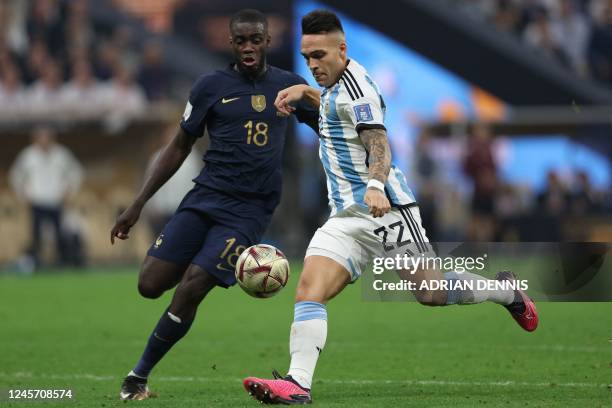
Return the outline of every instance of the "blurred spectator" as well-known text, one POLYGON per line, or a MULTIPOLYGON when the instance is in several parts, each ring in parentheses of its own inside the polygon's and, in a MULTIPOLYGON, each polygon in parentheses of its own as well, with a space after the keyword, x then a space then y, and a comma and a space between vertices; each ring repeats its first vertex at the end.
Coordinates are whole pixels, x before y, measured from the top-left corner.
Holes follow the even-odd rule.
POLYGON ((71 113, 75 113, 79 115, 88 116, 99 114, 104 107, 104 89, 93 76, 88 61, 84 60, 75 62, 72 71, 72 77, 70 81, 62 87, 59 101, 63 110, 71 113))
POLYGON ((612 85, 612 1, 608 0, 602 6, 600 18, 598 20, 591 36, 588 48, 588 56, 592 75, 598 79, 612 85))
POLYGON ((493 239, 494 225, 493 213, 494 209, 494 202, 497 185, 497 167, 492 152, 492 140, 491 130, 489 126, 483 123, 478 123, 474 125, 468 141, 467 152, 463 165, 465 173, 472 183, 473 187, 471 206, 473 214, 473 218, 471 223, 469 236, 473 239, 480 240, 489 240, 493 239))
POLYGON ((23 112, 25 105, 25 91, 22 85, 18 70, 13 66, 7 66, 0 71, 0 115, 4 117, 23 112))
POLYGON ((116 27, 113 31, 110 40, 118 51, 120 64, 134 69, 138 66, 140 59, 140 52, 139 45, 134 37, 133 27, 127 24, 123 24, 116 27))
POLYGON ((587 75, 586 54, 587 45, 590 35, 590 26, 585 16, 579 11, 575 0, 561 0, 559 14, 552 22, 551 30, 564 55, 564 58, 568 59, 571 66, 576 72, 582 75, 587 75))
POLYGON ((549 171, 547 178, 547 184, 545 188, 538 196, 538 205, 540 212, 548 215, 557 216, 563 215, 567 211, 570 197, 570 195, 567 189, 560 179, 558 175, 555 171, 549 171))
MULTIPOLYGON (((603 27, 607 24, 603 22, 606 8, 612 7, 612 1, 608 0, 447 0, 448 4, 460 8, 468 16, 477 20, 487 20, 501 31, 512 33, 537 50, 552 57, 582 76, 588 75, 599 68, 592 65, 594 62, 589 54, 589 39, 596 26, 603 27)), ((606 36, 601 37, 602 32, 598 32, 596 49, 601 49, 604 54, 609 55, 610 46, 606 36)), ((603 63, 600 67, 607 72, 607 64, 603 63)), ((608 60, 607 55, 603 60, 608 60)))
POLYGON ((119 68, 122 62, 119 48, 116 45, 109 41, 104 41, 98 49, 95 67, 95 75, 102 80, 110 80, 113 76, 114 72, 119 68))
POLYGON ((68 15, 65 27, 65 36, 67 52, 69 55, 74 48, 88 49, 94 45, 95 41, 95 35, 92 24, 89 18, 89 9, 88 0, 73 0, 68 3, 68 15))
POLYGON ((23 200, 30 206, 32 219, 32 234, 29 254, 33 259, 36 265, 40 265, 40 254, 43 225, 49 223, 53 228, 57 252, 59 256, 58 263, 62 263, 67 258, 61 229, 62 213, 67 200, 76 193, 80 186, 83 176, 82 166, 67 148, 57 143, 54 131, 46 127, 38 127, 33 134, 33 143, 20 152, 10 170, 10 182, 18 197, 23 200))
POLYGON ((133 73, 127 68, 120 66, 116 71, 112 80, 107 84, 104 97, 104 103, 108 111, 117 118, 127 118, 138 115, 143 113, 146 107, 146 98, 144 93, 140 86, 135 82, 133 73))
POLYGON ((555 59, 567 66, 569 65, 568 59, 562 51, 559 41, 553 34, 551 23, 546 9, 542 7, 535 12, 534 20, 527 25, 523 34, 525 42, 531 46, 538 49, 551 58, 555 59))
POLYGON ((27 49, 28 41, 25 22, 29 11, 29 2, 21 0, 4 0, 0 2, 0 42, 5 42, 8 47, 12 52, 23 55, 27 49))
MULTIPOLYGON (((512 0, 500 0, 497 4, 497 9, 492 17, 493 22, 500 31, 517 34, 518 32, 518 24, 520 20, 520 12, 512 0)), ((495 3, 492 1, 487 1, 491 4, 495 3)))
POLYGON ((144 48, 141 68, 138 74, 138 81, 145 91, 148 99, 151 101, 162 100, 168 97, 170 86, 170 72, 165 66, 163 60, 163 50, 159 43, 153 42, 149 42, 144 48))
MULTIPOLYGON (((154 236, 157 236, 172 216, 185 195, 194 185, 193 179, 198 175, 203 166, 203 162, 198 151, 194 148, 187 157, 179 169, 157 192, 148 202, 145 211, 150 226, 154 236)), ((155 162, 158 158, 165 146, 173 139, 176 134, 177 129, 174 123, 165 130, 160 139, 161 147, 154 152, 150 158, 147 168, 147 174, 152 170, 155 162)))
POLYGON ((436 228, 436 210, 435 206, 436 200, 436 186, 438 185, 437 174, 437 164, 432 154, 431 136, 427 130, 423 129, 417 141, 415 156, 415 172, 419 206, 421 214, 423 226, 427 232, 430 239, 437 237, 436 228))
POLYGON ((579 171, 576 176, 576 185, 571 194, 569 206, 572 214, 575 215, 585 215, 599 210, 600 198, 598 193, 592 186, 588 173, 583 171, 579 171))
POLYGON ((41 76, 45 66, 51 59, 48 49, 43 41, 33 41, 30 45, 23 69, 25 82, 29 84, 32 83, 41 76))
POLYGON ((447 185, 440 188, 437 218, 436 216, 437 224, 436 226, 437 236, 432 239, 439 242, 457 242, 466 239, 466 225, 470 219, 469 210, 466 205, 466 200, 461 195, 454 185, 447 185))
POLYGON ((57 103, 60 99, 60 92, 62 84, 62 79, 60 70, 57 64, 53 61, 48 61, 42 68, 40 79, 30 86, 25 95, 25 101, 29 111, 35 114, 50 115, 56 113, 61 110, 61 106, 57 103))
POLYGON ((517 186, 507 183, 503 183, 499 188, 495 203, 495 215, 498 220, 496 240, 507 241, 520 241, 520 232, 516 225, 518 218, 522 215, 524 208, 522 200, 517 186))
POLYGON ((555 171, 549 171, 547 178, 547 184, 544 190, 537 196, 537 209, 532 215, 528 225, 524 229, 530 233, 523 234, 528 241, 556 242, 560 241, 562 237, 562 221, 567 212, 570 196, 566 188, 555 171))
POLYGON ((57 0, 35 0, 30 14, 27 21, 27 32, 31 42, 42 41, 49 50, 57 57, 61 55, 64 49, 65 41, 61 17, 61 11, 57 0))

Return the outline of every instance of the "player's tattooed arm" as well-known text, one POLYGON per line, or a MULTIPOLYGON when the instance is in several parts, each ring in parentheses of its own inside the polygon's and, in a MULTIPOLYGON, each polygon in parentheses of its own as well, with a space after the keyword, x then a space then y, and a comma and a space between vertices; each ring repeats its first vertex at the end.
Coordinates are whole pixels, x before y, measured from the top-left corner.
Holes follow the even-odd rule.
POLYGON ((368 153, 368 160, 369 178, 368 187, 365 194, 364 199, 365 204, 369 207, 370 214, 374 217, 381 217, 390 211, 391 205, 384 191, 384 184, 386 181, 390 170, 391 160, 391 154, 386 132, 383 128, 363 128, 359 131, 359 135, 368 153))
POLYGON ((144 184, 133 203, 124 211, 119 215, 114 226, 111 231, 111 243, 114 243, 115 237, 124 240, 129 238, 129 231, 134 224, 138 221, 142 209, 146 203, 159 189, 179 168, 191 151, 196 138, 189 135, 181 128, 173 139, 164 147, 153 165, 146 175, 144 184))
POLYGON ((366 128, 359 131, 359 135, 368 153, 369 171, 369 180, 375 179, 384 184, 385 183, 390 170, 391 162, 391 153, 386 132, 384 129, 374 128, 366 128))

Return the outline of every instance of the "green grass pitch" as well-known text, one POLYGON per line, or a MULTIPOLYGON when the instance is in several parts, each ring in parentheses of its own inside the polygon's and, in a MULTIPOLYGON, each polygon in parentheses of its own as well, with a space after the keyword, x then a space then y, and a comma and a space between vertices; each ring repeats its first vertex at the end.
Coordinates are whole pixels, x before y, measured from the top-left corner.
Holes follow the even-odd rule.
MULTIPOLYGON (((203 302, 192 330, 155 369, 149 383, 159 397, 143 402, 119 402, 118 393, 122 377, 133 367, 155 322, 169 302, 171 293, 155 301, 139 298, 136 289, 136 267, 132 270, 95 271, 37 275, 30 278, 0 277, 0 406, 19 407, 123 407, 127 404, 150 407, 254 407, 257 403, 242 390, 241 379, 247 375, 268 376, 273 367, 284 373, 288 365, 288 334, 293 312, 293 290, 298 276, 294 272, 290 286, 275 298, 264 300, 250 298, 236 287, 229 290, 217 289, 203 302), (73 389, 75 400, 60 402, 8 401, 6 389, 73 389)), ((542 324, 532 335, 521 330, 502 307, 491 304, 431 309, 414 303, 363 303, 358 283, 350 287, 328 306, 329 322, 328 342, 318 364, 313 395, 315 406, 326 407, 443 407, 501 406, 506 407, 612 407, 612 330, 612 303, 538 303, 542 324)))

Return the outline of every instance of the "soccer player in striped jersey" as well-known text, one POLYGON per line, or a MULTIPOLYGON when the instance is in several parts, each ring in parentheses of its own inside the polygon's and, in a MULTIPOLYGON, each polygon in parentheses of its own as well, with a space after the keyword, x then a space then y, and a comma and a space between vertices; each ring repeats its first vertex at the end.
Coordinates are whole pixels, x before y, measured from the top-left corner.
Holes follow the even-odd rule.
MULTIPOLYGON (((321 92, 306 85, 295 85, 279 92, 274 105, 283 115, 290 115, 298 102, 306 101, 319 109, 319 153, 326 175, 331 214, 327 222, 316 231, 306 252, 303 271, 298 284, 290 342, 291 364, 287 375, 283 377, 275 371, 273 380, 249 377, 242 382, 248 392, 262 402, 284 404, 305 404, 311 402, 310 390, 315 367, 327 337, 327 318, 326 303, 357 279, 373 257, 394 257, 398 254, 420 254, 430 252, 426 235, 414 197, 401 171, 391 164, 391 154, 384 124, 385 105, 378 87, 363 67, 354 60, 347 57, 347 46, 341 23, 337 16, 329 11, 317 10, 306 15, 302 21, 301 51, 317 83, 324 88, 321 92)), ((524 329, 530 331, 536 329, 538 318, 533 302, 521 290, 468 290, 469 285, 457 285, 457 281, 470 281, 474 289, 480 286, 474 282, 487 278, 467 272, 461 273, 422 269, 413 274, 398 271, 402 277, 419 285, 424 281, 448 281, 448 290, 422 290, 414 293, 419 302, 429 305, 470 304, 491 301, 505 306, 524 329)), ((515 280, 514 274, 501 271, 497 280, 515 280)))

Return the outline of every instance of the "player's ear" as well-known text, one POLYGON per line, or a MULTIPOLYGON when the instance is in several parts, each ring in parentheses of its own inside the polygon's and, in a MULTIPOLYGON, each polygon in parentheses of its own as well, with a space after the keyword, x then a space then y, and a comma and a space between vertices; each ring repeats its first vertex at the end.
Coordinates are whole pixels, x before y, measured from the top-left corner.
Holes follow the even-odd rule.
POLYGON ((342 58, 346 58, 347 54, 347 46, 346 42, 341 42, 339 46, 339 48, 340 54, 342 58))
POLYGON ((271 41, 271 37, 268 33, 266 36, 266 46, 270 46, 271 41))

